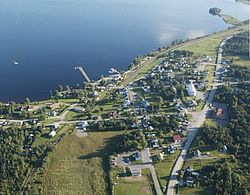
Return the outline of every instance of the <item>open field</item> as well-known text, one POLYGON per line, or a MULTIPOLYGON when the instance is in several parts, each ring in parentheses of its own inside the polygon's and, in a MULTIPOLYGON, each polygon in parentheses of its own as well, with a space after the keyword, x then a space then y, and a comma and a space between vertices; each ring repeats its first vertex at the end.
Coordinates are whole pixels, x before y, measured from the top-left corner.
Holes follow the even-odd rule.
POLYGON ((156 162, 155 167, 156 171, 159 182, 162 188, 165 188, 169 180, 169 176, 171 172, 173 166, 181 151, 179 149, 176 153, 167 155, 165 158, 165 160, 157 163, 156 162))
POLYGON ((246 30, 248 29, 248 25, 247 24, 240 27, 223 32, 210 35, 206 37, 203 37, 199 39, 188 42, 185 44, 178 46, 177 45, 177 49, 188 50, 194 52, 194 54, 199 55, 205 54, 211 56, 214 62, 215 62, 217 54, 217 50, 218 46, 222 40, 231 35, 233 35, 246 30))
POLYGON ((237 25, 240 21, 236 18, 232 16, 224 14, 220 14, 222 15, 218 15, 224 20, 225 23, 233 25, 237 25))
POLYGON ((43 189, 45 195, 56 194, 105 194, 107 189, 107 185, 105 184, 107 177, 106 173, 108 173, 109 163, 105 154, 109 153, 114 150, 114 146, 119 142, 119 136, 122 132, 113 131, 115 132, 104 132, 100 133, 96 132, 90 132, 88 137, 80 138, 75 136, 75 134, 68 135, 59 143, 54 151, 50 154, 48 163, 44 175, 43 189))
POLYGON ((116 195, 151 195, 152 193, 150 186, 150 170, 148 169, 143 169, 142 172, 142 176, 140 177, 134 177, 120 178, 115 181, 119 183, 115 186, 114 185, 113 194, 116 195))
POLYGON ((157 64, 161 61, 160 60, 156 60, 156 58, 155 57, 145 62, 141 65, 134 69, 133 68, 133 72, 131 72, 131 75, 130 73, 126 79, 125 77, 125 80, 121 82, 122 83, 120 84, 125 86, 129 84, 129 83, 142 77, 157 64))
POLYGON ((210 65, 206 64, 205 66, 205 70, 209 71, 208 72, 208 77, 207 75, 208 84, 207 82, 208 88, 209 90, 212 86, 212 83, 214 75, 216 68, 216 66, 214 65, 210 65))
POLYGON ((234 64, 245 66, 250 67, 250 56, 246 56, 232 55, 226 53, 225 58, 230 59, 232 59, 233 57, 234 64))

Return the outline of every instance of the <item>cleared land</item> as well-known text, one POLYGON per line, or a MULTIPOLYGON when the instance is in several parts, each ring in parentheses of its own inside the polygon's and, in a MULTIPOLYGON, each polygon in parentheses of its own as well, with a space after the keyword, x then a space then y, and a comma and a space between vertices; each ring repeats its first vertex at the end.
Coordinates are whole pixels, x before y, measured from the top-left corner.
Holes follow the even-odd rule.
POLYGON ((162 188, 162 189, 166 187, 166 185, 168 182, 170 178, 170 174, 173 166, 181 151, 179 149, 176 153, 166 156, 164 161, 159 162, 155 164, 155 167, 158 179, 162 188))
POLYGON ((236 18, 232 16, 224 14, 220 14, 222 15, 218 15, 224 20, 225 23, 233 25, 237 25, 240 21, 236 18))
POLYGON ((188 50, 194 52, 194 54, 199 55, 203 55, 205 54, 211 56, 214 62, 215 62, 217 54, 217 50, 218 46, 222 40, 231 35, 233 35, 246 30, 248 29, 248 25, 246 23, 244 26, 238 27, 234 29, 230 29, 230 30, 224 32, 218 33, 212 35, 188 42, 182 46, 181 44, 177 49, 188 50))
POLYGON ((113 194, 116 195, 151 195, 152 193, 150 185, 150 173, 149 169, 146 169, 142 170, 142 176, 140 177, 134 177, 120 178, 115 181, 118 182, 116 186, 114 186, 113 194))
POLYGON ((227 54, 226 53, 225 58, 231 59, 233 58, 235 64, 245 66, 250 67, 250 56, 246 56, 240 55, 242 56, 238 55, 233 55, 227 54))
POLYGON ((88 137, 80 138, 75 136, 75 133, 68 135, 59 143, 54 151, 50 154, 49 158, 49 162, 44 174, 44 178, 43 187, 45 195, 58 194, 102 194, 106 194, 107 187, 105 181, 107 171, 109 164, 106 153, 110 153, 120 140, 119 135, 123 132, 91 132, 88 137))

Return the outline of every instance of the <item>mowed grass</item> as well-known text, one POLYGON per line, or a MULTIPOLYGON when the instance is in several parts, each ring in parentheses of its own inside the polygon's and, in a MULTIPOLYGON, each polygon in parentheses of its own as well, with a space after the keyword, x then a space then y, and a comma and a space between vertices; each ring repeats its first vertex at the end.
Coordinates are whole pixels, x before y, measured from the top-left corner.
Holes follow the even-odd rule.
POLYGON ((217 53, 217 49, 220 43, 223 39, 225 37, 221 36, 215 36, 205 39, 201 40, 198 42, 185 46, 180 49, 184 50, 188 50, 194 52, 194 54, 202 55, 205 54, 210 56, 215 63, 217 53))
POLYGON ((128 77, 124 79, 121 83, 121 85, 127 86, 125 85, 127 85, 131 82, 136 80, 142 77, 144 77, 144 75, 150 71, 153 67, 160 63, 161 59, 159 59, 151 58, 151 59, 146 61, 135 69, 132 70, 130 74, 128 74, 128 77))
POLYGON ((149 181, 150 170, 148 169, 143 169, 142 172, 142 176, 138 177, 130 177, 120 178, 115 182, 118 182, 118 185, 114 186, 113 193, 113 195, 151 195, 152 193, 150 185, 150 179, 149 181))
POLYGON ((249 28, 247 24, 243 25, 234 29, 230 29, 230 30, 224 32, 211 35, 190 42, 184 43, 184 45, 177 46, 176 48, 179 49, 184 50, 188 50, 194 52, 194 54, 198 55, 202 55, 205 54, 211 56, 214 62, 215 62, 217 54, 217 49, 221 41, 227 37, 231 35, 233 35, 246 30, 249 28))
POLYGON ((50 154, 44 174, 43 189, 45 195, 51 195, 56 194, 60 195, 77 194, 101 194, 99 195, 106 194, 105 178, 108 174, 106 170, 109 163, 107 159, 107 154, 114 150, 115 146, 119 143, 120 139, 121 132, 116 131, 112 132, 90 132, 88 136, 83 138, 80 138, 75 135, 75 133, 68 135, 58 144, 54 151, 50 154))
POLYGON ((208 85, 210 87, 211 87, 213 80, 214 75, 216 68, 216 66, 214 65, 210 65, 206 64, 205 66, 205 70, 209 71, 208 72, 208 75, 206 79, 208 80, 207 86, 208 85))
POLYGON ((155 164, 156 173, 161 187, 162 189, 166 187, 166 185, 168 182, 170 178, 169 177, 171 173, 173 166, 175 163, 175 162, 181 151, 179 149, 176 153, 167 155, 168 156, 164 157, 164 161, 159 162, 155 164))
POLYGON ((241 55, 242 56, 237 55, 227 54, 226 53, 225 58, 232 59, 232 57, 234 62, 233 63, 238 65, 245 66, 250 68, 250 58, 249 56, 245 56, 241 55))

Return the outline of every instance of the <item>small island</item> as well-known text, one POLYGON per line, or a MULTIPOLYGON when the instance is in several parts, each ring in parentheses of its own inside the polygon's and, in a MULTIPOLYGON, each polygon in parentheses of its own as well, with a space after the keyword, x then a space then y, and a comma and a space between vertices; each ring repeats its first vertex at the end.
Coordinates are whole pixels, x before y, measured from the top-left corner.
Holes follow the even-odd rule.
POLYGON ((216 7, 212 8, 210 8, 209 11, 210 14, 214 16, 218 16, 222 18, 223 19, 225 23, 232 25, 236 25, 239 24, 240 21, 236 18, 230 15, 224 14, 223 14, 221 9, 216 7))
POLYGON ((214 7, 215 8, 210 8, 209 11, 210 14, 215 15, 219 15, 221 13, 221 9, 214 7))

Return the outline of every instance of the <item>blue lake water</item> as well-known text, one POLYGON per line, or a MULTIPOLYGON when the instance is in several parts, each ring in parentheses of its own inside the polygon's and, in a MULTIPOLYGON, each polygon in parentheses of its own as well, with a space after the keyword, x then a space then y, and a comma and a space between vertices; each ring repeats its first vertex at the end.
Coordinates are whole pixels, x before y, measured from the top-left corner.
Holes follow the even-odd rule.
POLYGON ((220 7, 225 14, 229 14, 243 20, 248 18, 249 10, 247 6, 237 3, 232 0, 136 0, 0 0, 0 101, 22 101, 26 96, 34 100, 44 99, 49 96, 49 92, 60 84, 64 85, 68 84, 73 85, 82 83, 83 79, 78 71, 74 70, 74 66, 79 64, 83 66, 91 79, 97 79, 101 75, 106 73, 111 66, 121 70, 126 70, 129 63, 138 55, 146 53, 179 38, 192 38, 228 28, 228 27, 220 18, 209 15, 208 10, 212 7, 220 7), (13 64, 13 60, 19 61, 18 66, 13 64))

